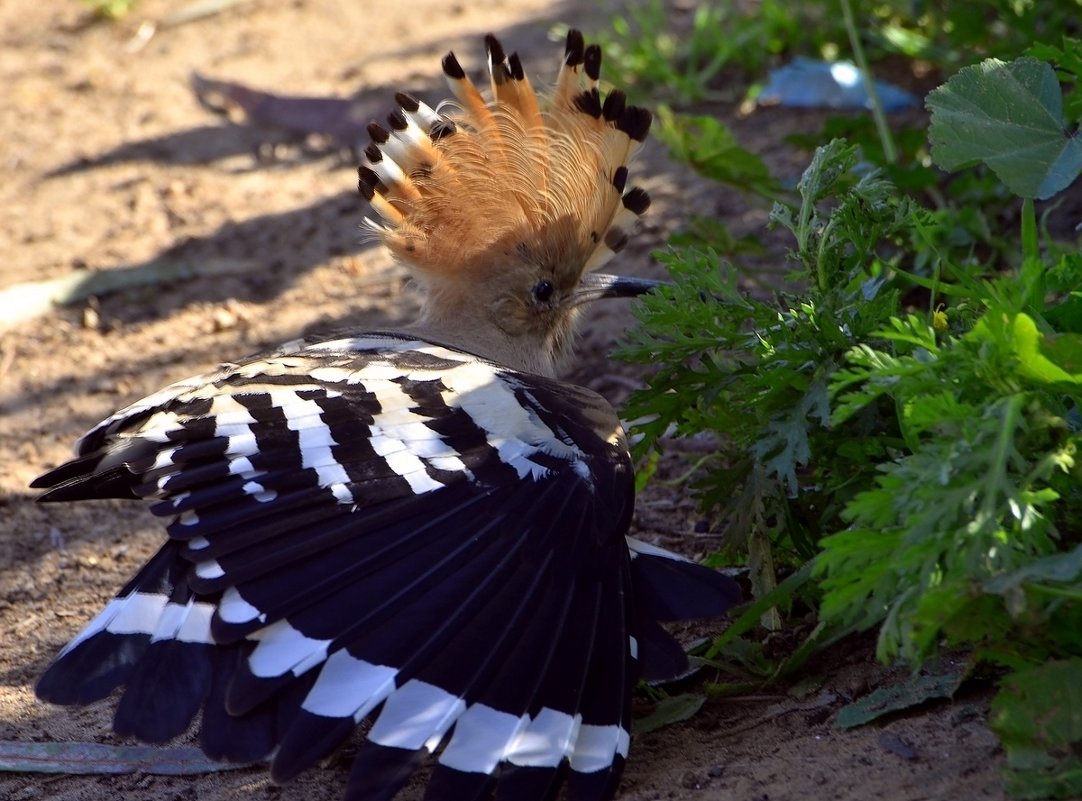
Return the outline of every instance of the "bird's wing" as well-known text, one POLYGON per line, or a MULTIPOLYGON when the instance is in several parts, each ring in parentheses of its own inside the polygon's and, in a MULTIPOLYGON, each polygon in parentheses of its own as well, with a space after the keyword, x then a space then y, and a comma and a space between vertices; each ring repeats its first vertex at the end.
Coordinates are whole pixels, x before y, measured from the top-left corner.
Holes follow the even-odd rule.
POLYGON ((583 389, 505 370, 456 351, 400 337, 370 336, 330 342, 236 365, 163 391, 109 418, 82 438, 76 459, 38 479, 48 501, 110 496, 148 498, 155 514, 168 518, 169 542, 62 653, 36 686, 39 697, 61 703, 88 703, 125 684, 114 723, 119 732, 156 742, 181 734, 202 708, 202 746, 213 757, 243 761, 271 757, 274 778, 287 779, 331 752, 368 716, 373 722, 355 763, 348 799, 390 798, 426 752, 437 754, 428 798, 458 800, 497 794, 518 801, 547 797, 565 775, 576 798, 609 798, 628 749, 630 689, 638 674, 627 532, 633 496, 631 469, 618 420, 603 399, 583 389))

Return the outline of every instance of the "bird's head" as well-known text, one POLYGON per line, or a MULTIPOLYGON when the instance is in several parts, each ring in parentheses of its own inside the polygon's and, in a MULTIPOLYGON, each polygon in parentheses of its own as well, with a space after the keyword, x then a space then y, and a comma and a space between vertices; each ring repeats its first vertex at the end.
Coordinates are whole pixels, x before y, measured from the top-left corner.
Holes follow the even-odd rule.
POLYGON ((650 202, 643 189, 627 186, 628 164, 649 132, 650 112, 627 104, 623 93, 615 89, 603 97, 598 88, 602 52, 597 45, 585 46, 581 33, 571 30, 554 90, 539 98, 526 76, 516 53, 507 56, 494 36, 485 37, 492 96, 486 100, 467 76, 452 52, 443 59, 443 69, 455 97, 433 109, 406 93, 395 95, 400 108, 388 117, 389 126, 369 125, 372 141, 360 170, 360 190, 382 219, 365 223, 414 274, 426 293, 423 314, 414 329, 513 368, 551 375, 569 352, 580 307, 594 299, 642 294, 657 282, 604 275, 595 271, 626 246, 629 233, 650 202))

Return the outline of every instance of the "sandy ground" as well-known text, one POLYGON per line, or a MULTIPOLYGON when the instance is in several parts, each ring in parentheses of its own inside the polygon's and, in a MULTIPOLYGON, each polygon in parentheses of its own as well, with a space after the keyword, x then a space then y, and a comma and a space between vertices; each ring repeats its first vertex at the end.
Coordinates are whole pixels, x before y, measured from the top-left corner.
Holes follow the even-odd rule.
MULTIPOLYGON (((342 326, 383 326, 409 316, 415 300, 384 253, 360 244, 357 225, 362 214, 349 153, 222 121, 196 103, 188 83, 192 70, 286 93, 357 95, 358 117, 382 117, 400 87, 437 101, 439 57, 452 46, 474 70, 481 64, 480 35, 492 30, 521 52, 532 74, 546 74, 560 50, 547 33, 556 21, 599 30, 605 17, 543 2, 254 0, 213 18, 159 30, 140 50, 131 46, 140 21, 159 19, 178 3, 145 0, 119 25, 90 24, 81 4, 69 0, 0 4, 0 165, 0 289, 89 270, 137 274, 151 265, 217 271, 161 286, 133 289, 53 312, 0 332, 0 740, 119 742, 110 732, 108 703, 77 710, 48 707, 33 699, 31 684, 53 655, 157 546, 160 526, 137 505, 106 502, 40 507, 26 486, 37 474, 63 460, 80 432, 121 405, 174 380, 304 333, 342 326)), ((1000 748, 982 723, 988 693, 977 691, 944 705, 846 733, 832 728, 834 714, 844 703, 905 674, 875 666, 866 642, 855 642, 815 664, 824 693, 796 702, 783 693, 709 703, 694 720, 636 739, 619 799, 833 800, 1000 799, 1000 748)), ((348 776, 346 756, 279 789, 256 768, 184 778, 137 775, 84 777, 0 774, 0 798, 104 801, 120 795, 133 800, 335 798, 348 776)), ((619 269, 640 274, 659 274, 647 255, 690 210, 719 209, 736 228, 763 215, 676 170, 655 144, 644 157, 645 185, 657 199, 649 224, 619 269)), ((615 305, 598 310, 584 331, 581 360, 569 376, 619 401, 637 377, 625 366, 606 363, 604 353, 630 317, 615 305)), ((696 517, 690 500, 654 488, 639 502, 638 534, 695 555, 709 549, 710 541, 692 534, 696 517)), ((754 141, 758 127, 744 124, 749 146, 769 151, 781 137, 754 141)), ((0 307, 0 325, 23 310, 0 307)), ((420 799, 419 782, 402 795, 420 799)))

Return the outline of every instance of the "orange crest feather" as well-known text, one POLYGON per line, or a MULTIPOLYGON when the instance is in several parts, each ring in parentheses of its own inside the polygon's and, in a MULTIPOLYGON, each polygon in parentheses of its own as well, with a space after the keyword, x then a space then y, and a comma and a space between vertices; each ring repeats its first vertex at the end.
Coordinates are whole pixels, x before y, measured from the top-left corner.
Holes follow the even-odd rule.
POLYGON ((492 97, 486 100, 462 69, 452 52, 443 59, 443 68, 455 99, 433 109, 404 92, 395 95, 400 108, 388 116, 389 130, 375 123, 368 126, 373 140, 360 171, 360 189, 383 221, 365 221, 399 259, 431 275, 469 273, 477 277, 515 258, 557 263, 584 271, 598 268, 625 246, 632 223, 649 207, 649 196, 638 187, 625 190, 628 163, 646 137, 652 119, 647 110, 627 105, 623 93, 615 89, 602 98, 598 88, 602 50, 597 45, 585 46, 579 31, 568 33, 564 59, 554 89, 547 98, 539 98, 526 77, 516 53, 507 57, 494 35, 485 37, 492 97))

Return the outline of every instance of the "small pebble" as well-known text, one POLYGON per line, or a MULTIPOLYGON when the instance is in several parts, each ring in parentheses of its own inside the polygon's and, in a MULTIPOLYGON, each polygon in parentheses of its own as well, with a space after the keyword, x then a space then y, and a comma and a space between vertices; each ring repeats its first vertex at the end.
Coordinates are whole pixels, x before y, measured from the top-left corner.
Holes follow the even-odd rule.
POLYGON ((885 732, 878 737, 878 744, 885 750, 908 761, 916 761, 919 757, 918 752, 907 742, 897 735, 885 732))
POLYGON ((702 789, 704 781, 701 777, 691 771, 685 773, 681 781, 681 786, 687 789, 702 789))

